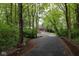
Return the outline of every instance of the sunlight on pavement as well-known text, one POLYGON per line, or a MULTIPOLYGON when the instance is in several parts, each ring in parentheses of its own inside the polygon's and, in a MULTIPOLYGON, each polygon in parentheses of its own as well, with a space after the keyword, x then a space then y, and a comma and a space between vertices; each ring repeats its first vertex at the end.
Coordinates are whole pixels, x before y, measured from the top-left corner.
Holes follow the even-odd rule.
POLYGON ((38 32, 38 36, 58 36, 54 33, 52 33, 41 31, 39 34, 38 32))

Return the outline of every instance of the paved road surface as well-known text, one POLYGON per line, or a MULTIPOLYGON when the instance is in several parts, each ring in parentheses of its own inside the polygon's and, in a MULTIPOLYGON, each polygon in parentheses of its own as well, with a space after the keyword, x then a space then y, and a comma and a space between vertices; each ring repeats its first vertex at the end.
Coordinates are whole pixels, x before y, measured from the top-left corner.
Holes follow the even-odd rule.
POLYGON ((64 52, 64 47, 59 38, 57 37, 53 34, 45 32, 43 32, 37 35, 42 36, 44 36, 37 39, 33 39, 33 42, 35 42, 37 47, 36 47, 31 50, 32 51, 27 54, 26 53, 23 55, 28 56, 64 56, 65 55, 64 52))

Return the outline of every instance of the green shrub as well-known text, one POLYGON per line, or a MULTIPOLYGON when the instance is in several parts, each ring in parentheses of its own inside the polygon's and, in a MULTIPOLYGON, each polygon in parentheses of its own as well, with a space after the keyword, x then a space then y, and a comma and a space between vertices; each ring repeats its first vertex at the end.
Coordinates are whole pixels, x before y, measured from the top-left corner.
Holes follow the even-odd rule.
POLYGON ((61 29, 59 32, 59 36, 63 36, 67 37, 67 30, 65 29, 61 29))
POLYGON ((71 36, 72 39, 75 38, 79 37, 79 30, 77 29, 72 29, 71 36))
POLYGON ((6 24, 1 24, 0 22, 0 51, 10 49, 8 48, 15 47, 16 46, 18 39, 18 30, 17 29, 6 24))
POLYGON ((72 42, 79 45, 79 37, 72 39, 72 42))
POLYGON ((24 37, 29 38, 35 38, 37 33, 36 30, 37 29, 31 29, 27 28, 25 29, 24 30, 24 37))

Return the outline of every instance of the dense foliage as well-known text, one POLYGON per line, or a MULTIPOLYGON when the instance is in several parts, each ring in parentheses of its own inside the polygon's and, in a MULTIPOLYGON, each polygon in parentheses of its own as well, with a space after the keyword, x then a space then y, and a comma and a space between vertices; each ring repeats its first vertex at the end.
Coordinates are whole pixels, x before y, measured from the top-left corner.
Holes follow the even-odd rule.
MULTIPOLYGON (((65 4, 50 4, 50 8, 47 13, 45 17, 44 18, 44 27, 47 29, 51 29, 51 31, 57 33, 58 36, 62 36, 66 37, 70 39, 74 42, 77 44, 79 44, 79 32, 78 23, 77 25, 78 21, 77 17, 78 17, 77 13, 79 13, 77 11, 78 7, 77 9, 77 4, 66 4, 67 6, 66 8, 65 4), (66 19, 66 15, 67 13, 67 17, 66 19), (67 11, 66 9, 67 7, 67 11), (69 35, 69 36, 68 37, 68 35, 69 35), (70 35, 70 38, 69 37, 70 35)), ((49 32, 50 32, 50 31, 49 30, 49 32)))
POLYGON ((18 33, 19 33, 17 28, 13 27, 12 27, 9 25, 0 23, 0 51, 9 49, 10 48, 16 47, 16 46, 18 42, 19 36, 18 38, 18 33))
POLYGON ((21 40, 19 35, 21 35, 22 33, 23 37, 21 37, 27 40, 27 38, 36 38, 37 36, 37 34, 39 30, 39 24, 41 21, 42 25, 46 31, 50 32, 55 33, 59 36, 63 36, 68 38, 72 40, 70 41, 72 41, 77 44, 79 44, 79 19, 78 20, 79 16, 79 4, 70 4, 62 3, 64 4, 60 3, 47 3, 49 4, 45 3, 23 3, 21 7, 21 4, 13 3, 10 3, 6 4, 0 4, 0 52, 3 51, 8 50, 8 49, 16 47, 19 41, 20 40, 21 40), (23 33, 21 32, 22 30, 23 32, 23 33), (39 20, 41 19, 42 21, 39 20), (21 9, 23 10, 20 10, 21 9), (21 16, 23 17, 20 17, 21 16), (22 21, 24 22, 21 22, 22 21))

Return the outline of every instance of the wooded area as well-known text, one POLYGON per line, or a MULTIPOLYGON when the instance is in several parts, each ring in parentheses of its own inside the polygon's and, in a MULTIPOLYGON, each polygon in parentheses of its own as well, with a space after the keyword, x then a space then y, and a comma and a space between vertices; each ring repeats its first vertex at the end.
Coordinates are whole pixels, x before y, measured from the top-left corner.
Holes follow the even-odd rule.
POLYGON ((0 54, 3 51, 8 51, 6 50, 12 49, 16 47, 19 48, 25 45, 27 46, 27 42, 32 39, 35 38, 37 38, 37 35, 40 30, 41 29, 42 29, 48 32, 57 34, 57 36, 61 37, 65 37, 72 41, 75 44, 79 45, 79 4, 69 3, 4 3, 6 4, 0 3, 0 54), (40 24, 41 22, 41 26, 40 24))

